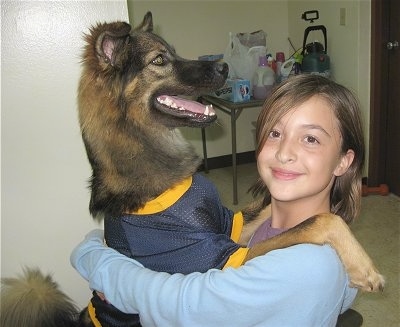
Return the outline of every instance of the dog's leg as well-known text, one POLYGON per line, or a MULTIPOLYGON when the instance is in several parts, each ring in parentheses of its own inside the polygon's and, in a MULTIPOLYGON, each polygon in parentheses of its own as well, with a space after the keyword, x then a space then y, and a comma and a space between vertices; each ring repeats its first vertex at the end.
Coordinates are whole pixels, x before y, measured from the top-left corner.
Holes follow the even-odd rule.
POLYGON ((331 214, 321 214, 310 218, 293 228, 284 233, 260 243, 250 249, 245 260, 246 261, 275 249, 283 248, 302 243, 309 243, 321 245, 325 244, 329 244, 335 249, 344 265, 350 277, 351 285, 366 291, 375 292, 384 288, 384 279, 375 267, 371 259, 360 244, 356 239, 345 222, 338 216, 331 214))

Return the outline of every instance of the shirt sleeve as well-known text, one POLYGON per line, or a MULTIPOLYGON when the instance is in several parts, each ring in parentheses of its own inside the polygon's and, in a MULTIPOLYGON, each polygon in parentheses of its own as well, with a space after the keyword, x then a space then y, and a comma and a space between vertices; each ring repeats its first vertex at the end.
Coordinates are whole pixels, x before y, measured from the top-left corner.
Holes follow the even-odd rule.
POLYGON ((298 245, 289 248, 273 251, 250 261, 240 268, 227 268, 223 270, 212 269, 205 273, 193 273, 188 275, 159 273, 144 268, 139 263, 120 254, 112 249, 104 247, 102 243, 101 232, 89 234, 86 238, 72 253, 71 262, 81 275, 89 281, 91 288, 103 292, 108 300, 123 312, 134 313, 139 312, 143 326, 220 326, 229 324, 229 326, 335 326, 338 314, 350 306, 356 295, 356 289, 348 288, 348 279, 343 267, 334 250, 328 246, 319 246, 306 244, 298 245))

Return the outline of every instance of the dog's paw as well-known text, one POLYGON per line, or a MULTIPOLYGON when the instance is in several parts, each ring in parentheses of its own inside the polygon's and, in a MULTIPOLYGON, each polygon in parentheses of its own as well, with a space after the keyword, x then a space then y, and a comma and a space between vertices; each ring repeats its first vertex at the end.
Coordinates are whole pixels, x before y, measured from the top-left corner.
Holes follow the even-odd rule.
POLYGON ((355 287, 367 292, 374 292, 383 291, 385 284, 385 279, 374 267, 363 274, 359 271, 356 273, 350 273, 350 286, 355 287))

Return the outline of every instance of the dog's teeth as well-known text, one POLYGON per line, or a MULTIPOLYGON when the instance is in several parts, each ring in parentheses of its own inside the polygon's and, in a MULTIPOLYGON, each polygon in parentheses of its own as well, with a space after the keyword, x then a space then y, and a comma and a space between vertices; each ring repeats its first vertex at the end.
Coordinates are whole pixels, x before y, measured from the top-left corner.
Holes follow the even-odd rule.
POLYGON ((213 107, 211 103, 210 105, 206 105, 205 108, 205 110, 203 114, 209 116, 213 116, 216 114, 214 113, 216 112, 212 111, 213 107))
POLYGON ((181 111, 185 111, 185 109, 186 108, 182 107, 177 108, 181 111))
POLYGON ((160 97, 157 98, 158 102, 162 104, 170 107, 174 109, 176 109, 183 110, 180 108, 178 108, 177 104, 171 99, 170 98, 166 98, 164 99, 160 97))
POLYGON ((174 103, 173 102, 172 100, 168 98, 164 99, 160 97, 156 99, 159 101, 157 102, 161 102, 160 103, 165 105, 170 106, 174 103))

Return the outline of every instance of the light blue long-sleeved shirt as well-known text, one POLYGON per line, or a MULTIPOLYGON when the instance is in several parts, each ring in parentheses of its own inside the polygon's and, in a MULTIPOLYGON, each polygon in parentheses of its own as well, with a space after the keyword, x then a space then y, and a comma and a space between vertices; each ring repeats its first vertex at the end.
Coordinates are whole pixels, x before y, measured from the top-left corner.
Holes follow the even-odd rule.
POLYGON ((338 315, 350 307, 357 293, 356 289, 349 287, 347 274, 334 250, 329 246, 320 246, 304 244, 273 251, 250 261, 240 268, 228 268, 224 270, 212 269, 205 273, 193 273, 186 275, 155 272, 145 268, 139 263, 103 245, 103 232, 97 229, 88 234, 83 242, 76 247, 71 255, 71 263, 90 284, 90 288, 104 293, 108 301, 125 313, 140 313, 142 326, 160 326, 165 327, 194 326, 225 326, 234 327, 262 326, 283 327, 287 326, 310 327, 335 326, 338 315))

